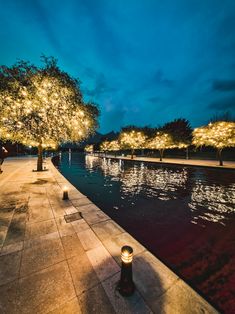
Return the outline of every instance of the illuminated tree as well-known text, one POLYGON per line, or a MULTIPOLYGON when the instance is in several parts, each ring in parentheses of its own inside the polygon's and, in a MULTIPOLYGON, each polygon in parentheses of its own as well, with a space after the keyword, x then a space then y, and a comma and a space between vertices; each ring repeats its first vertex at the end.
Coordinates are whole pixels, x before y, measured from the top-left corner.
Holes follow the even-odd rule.
POLYGON ((175 146, 172 138, 169 134, 161 132, 157 132, 155 136, 149 140, 148 144, 148 148, 155 149, 159 150, 160 156, 160 161, 162 161, 164 150, 170 148, 174 148, 175 146))
POLYGON ((109 146, 109 141, 105 141, 101 143, 100 145, 100 149, 102 152, 103 150, 106 156, 106 154, 107 150, 108 152, 109 146))
POLYGON ((92 153, 94 149, 94 145, 86 145, 85 150, 87 152, 92 153))
POLYGON ((118 141, 119 140, 114 140, 109 142, 108 150, 111 151, 116 151, 120 150, 120 145, 118 141))
POLYGON ((60 70, 55 59, 43 57, 43 67, 36 67, 24 61, 20 61, 11 67, 0 66, 0 109, 1 113, 0 122, 0 138, 14 142, 18 142, 38 148, 38 153, 37 170, 42 171, 42 156, 43 148, 50 147, 56 147, 63 142, 72 141, 80 141, 87 137, 97 126, 98 108, 92 104, 86 104, 83 102, 78 80, 72 78, 66 73, 60 70))
POLYGON ((135 149, 141 149, 145 147, 146 137, 143 132, 136 130, 131 130, 129 131, 122 131, 120 134, 119 140, 120 144, 120 147, 124 149, 131 149, 131 159, 133 159, 133 157, 135 149))
POLYGON ((218 122, 210 123, 206 126, 204 126, 194 129, 193 134, 193 144, 198 147, 201 146, 211 146, 216 148, 218 153, 219 163, 220 167, 221 166, 223 165, 222 154, 222 150, 227 147, 235 147, 235 122, 217 121, 218 122))
POLYGON ((101 149, 106 152, 107 151, 115 152, 115 157, 116 155, 116 153, 119 149, 120 151, 120 145, 118 141, 116 140, 112 140, 114 141, 104 141, 101 145, 101 149))

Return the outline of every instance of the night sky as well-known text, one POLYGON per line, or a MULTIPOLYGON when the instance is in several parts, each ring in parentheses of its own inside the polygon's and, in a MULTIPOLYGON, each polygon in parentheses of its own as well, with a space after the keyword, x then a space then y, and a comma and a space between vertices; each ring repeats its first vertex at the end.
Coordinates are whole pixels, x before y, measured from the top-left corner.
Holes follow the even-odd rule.
POLYGON ((61 68, 82 81, 81 86, 85 100, 91 100, 99 104, 101 110, 100 131, 104 133, 128 124, 157 126, 180 117, 188 119, 194 127, 207 123, 212 116, 228 111, 235 116, 235 0, 102 0, 0 0, 0 64, 11 65, 18 59, 24 59, 39 65, 41 54, 57 57, 61 68))

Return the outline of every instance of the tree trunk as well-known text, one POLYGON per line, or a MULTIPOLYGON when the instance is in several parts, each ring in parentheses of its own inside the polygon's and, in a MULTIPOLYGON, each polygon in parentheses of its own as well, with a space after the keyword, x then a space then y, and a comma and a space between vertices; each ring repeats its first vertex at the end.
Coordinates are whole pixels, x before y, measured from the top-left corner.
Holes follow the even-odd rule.
POLYGON ((163 155, 164 150, 162 149, 159 150, 160 154, 160 161, 162 161, 163 155))
POLYGON ((186 159, 189 159, 189 150, 187 146, 186 149, 186 159))
POLYGON ((37 171, 42 171, 43 169, 43 158, 42 154, 43 152, 42 143, 40 143, 38 147, 38 152, 37 167, 37 171))
POLYGON ((135 158, 133 157, 134 153, 134 149, 132 149, 131 152, 131 159, 135 158))
POLYGON ((219 149, 218 152, 219 165, 222 166, 223 166, 222 153, 222 149, 219 149))

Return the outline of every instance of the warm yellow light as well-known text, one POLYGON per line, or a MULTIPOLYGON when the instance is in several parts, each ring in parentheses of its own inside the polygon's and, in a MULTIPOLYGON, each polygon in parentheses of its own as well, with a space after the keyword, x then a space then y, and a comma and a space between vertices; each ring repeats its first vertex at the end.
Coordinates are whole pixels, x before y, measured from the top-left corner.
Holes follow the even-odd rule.
POLYGON ((68 187, 65 185, 63 188, 63 192, 68 192, 68 187))
POLYGON ((133 259, 133 249, 129 246, 123 246, 121 252, 121 258, 122 262, 128 264, 126 263, 131 263, 133 259))

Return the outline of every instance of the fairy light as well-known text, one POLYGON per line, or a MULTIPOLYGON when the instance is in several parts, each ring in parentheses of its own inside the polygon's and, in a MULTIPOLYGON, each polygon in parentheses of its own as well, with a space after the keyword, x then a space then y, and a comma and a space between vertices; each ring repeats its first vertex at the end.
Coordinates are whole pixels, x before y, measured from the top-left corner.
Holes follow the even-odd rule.
POLYGON ((120 150, 120 145, 118 141, 116 140, 112 140, 114 141, 104 141, 103 144, 102 142, 100 147, 102 151, 116 151, 120 150))
POLYGON ((85 150, 85 152, 92 153, 94 149, 94 145, 86 145, 85 150))
POLYGON ((221 153, 224 148, 229 147, 235 147, 235 122, 217 121, 218 122, 210 123, 206 126, 198 127, 200 128, 195 128, 193 132, 193 144, 198 147, 203 146, 211 146, 217 149, 219 154, 220 160, 220 165, 224 164, 223 163, 221 157, 221 153))
POLYGON ((175 147, 172 137, 169 134, 165 133, 157 132, 155 136, 149 140, 149 141, 147 145, 148 148, 162 150, 175 147))
POLYGON ((210 123, 209 125, 194 129, 193 134, 193 144, 196 146, 211 146, 217 148, 234 147, 235 145, 235 122, 231 122, 219 121, 214 123, 210 123))
POLYGON ((100 146, 100 150, 105 152, 109 150, 109 141, 105 141, 103 142, 102 142, 100 146))
POLYGON ((134 150, 135 149, 139 149, 144 148, 145 140, 146 142, 146 136, 142 133, 144 132, 140 132, 133 130, 132 131, 126 132, 122 132, 120 136, 120 140, 121 148, 129 148, 134 150))
POLYGON ((66 83, 58 74, 56 77, 51 74, 43 74, 39 70, 29 76, 26 86, 23 86, 21 81, 16 77, 14 81, 9 78, 8 89, 0 91, 0 109, 1 113, 0 126, 1 131, 0 133, 1 139, 7 139, 13 142, 20 142, 26 145, 37 146, 41 144, 43 148, 50 147, 55 148, 61 143, 68 141, 72 141, 76 142, 85 139, 95 128, 97 124, 97 115, 89 104, 84 104, 77 95, 77 91, 73 84, 66 83))

